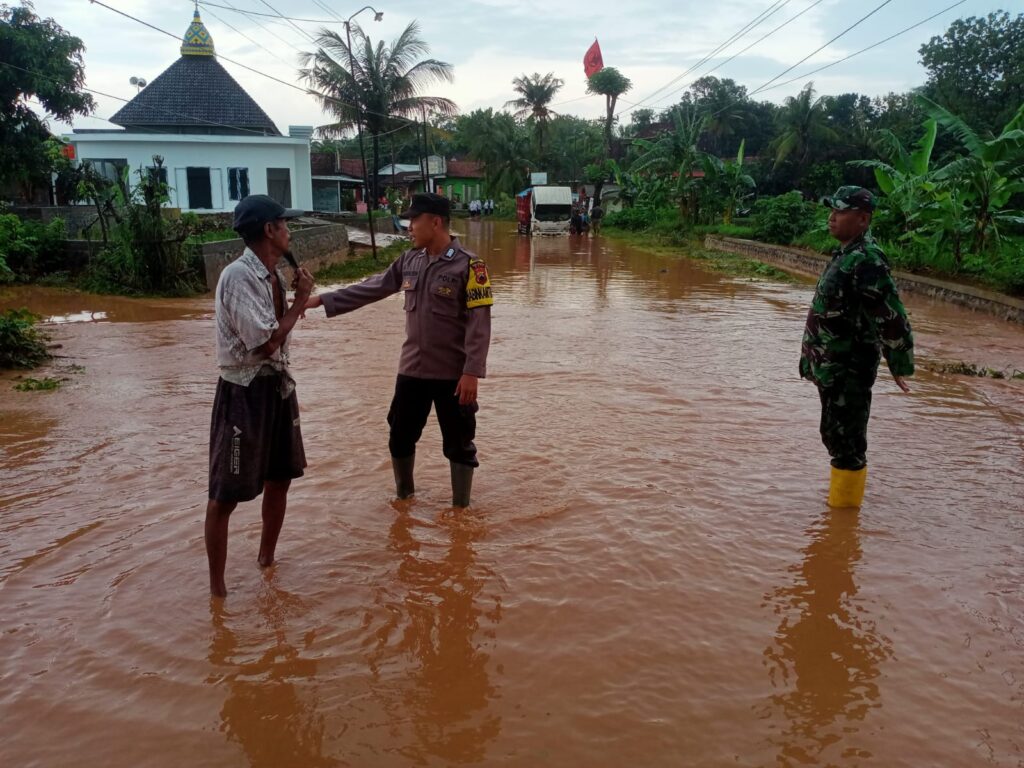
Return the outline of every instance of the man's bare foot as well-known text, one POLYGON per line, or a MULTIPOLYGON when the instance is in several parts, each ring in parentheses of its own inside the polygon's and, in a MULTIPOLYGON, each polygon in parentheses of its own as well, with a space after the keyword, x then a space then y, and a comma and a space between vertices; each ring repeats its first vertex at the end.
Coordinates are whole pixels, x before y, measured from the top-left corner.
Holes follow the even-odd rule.
POLYGON ((258 563, 261 568, 267 568, 275 564, 274 555, 268 555, 260 554, 258 557, 258 563))
POLYGON ((226 586, 223 580, 215 583, 211 580, 211 597, 221 599, 227 597, 227 591, 226 586))

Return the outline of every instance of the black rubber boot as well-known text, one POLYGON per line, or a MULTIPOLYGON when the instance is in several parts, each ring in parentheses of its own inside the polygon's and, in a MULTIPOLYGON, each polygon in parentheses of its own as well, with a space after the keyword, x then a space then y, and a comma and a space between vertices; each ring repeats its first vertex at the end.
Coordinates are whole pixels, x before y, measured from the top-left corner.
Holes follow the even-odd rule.
POLYGON ((397 497, 400 499, 406 499, 414 495, 415 491, 414 482, 414 471, 415 455, 402 458, 392 457, 392 465, 394 473, 397 497))
POLYGON ((470 500, 474 468, 470 466, 450 461, 452 489, 452 503, 454 507, 466 508, 470 505, 470 500))

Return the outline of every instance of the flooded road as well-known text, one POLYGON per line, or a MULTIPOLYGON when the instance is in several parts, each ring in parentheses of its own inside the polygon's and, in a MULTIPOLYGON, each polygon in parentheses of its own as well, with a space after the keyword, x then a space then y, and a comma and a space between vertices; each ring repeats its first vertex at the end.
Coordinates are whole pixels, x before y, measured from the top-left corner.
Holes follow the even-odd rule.
MULTIPOLYGON (((818 437, 819 398, 797 375, 800 336, 813 285, 746 281, 600 239, 517 239, 509 222, 459 222, 466 244, 491 264, 497 299, 488 379, 481 384, 475 507, 457 516, 448 509, 448 472, 433 415, 420 444, 416 501, 394 506, 385 426, 404 323, 399 296, 331 321, 311 312, 292 339, 309 470, 293 487, 276 566, 264 574, 256 564, 261 519, 255 502, 233 513, 224 608, 211 609, 203 544, 208 427, 215 380, 211 299, 140 301, 21 289, 0 295, 0 307, 25 305, 52 318, 63 366, 84 366, 55 393, 21 393, 0 377, 0 707, 3 766, 804 766, 1020 766, 1024 757, 1024 383, 920 372, 904 397, 884 371, 876 385, 870 433, 868 491, 860 514, 830 514, 825 505, 829 464, 818 437)), ((942 304, 907 296, 921 361, 953 360, 1024 370, 1024 328, 942 304)))

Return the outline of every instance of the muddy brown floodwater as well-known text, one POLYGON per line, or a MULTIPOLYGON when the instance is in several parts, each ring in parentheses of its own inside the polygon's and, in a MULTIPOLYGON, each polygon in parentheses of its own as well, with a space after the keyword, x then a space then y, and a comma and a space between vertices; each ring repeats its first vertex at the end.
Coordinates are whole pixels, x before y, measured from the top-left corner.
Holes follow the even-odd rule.
MULTIPOLYGON (((475 508, 460 516, 447 509, 447 473, 433 416, 420 447, 418 498, 405 508, 393 506, 385 422, 401 340, 402 308, 397 297, 333 321, 312 313, 295 332, 293 353, 310 467, 293 488, 276 567, 263 574, 256 565, 261 516, 253 502, 233 514, 225 606, 210 607, 202 534, 209 416, 215 383, 211 298, 142 301, 23 289, 2 294, 2 306, 25 305, 51 318, 68 380, 58 392, 21 393, 0 378, 0 709, 2 766, 727 766, 1019 766, 1024 758, 1024 383, 920 372, 907 397, 881 372, 870 429, 868 493, 860 515, 826 509, 828 461, 817 435, 818 397, 797 375, 799 341, 812 287, 731 278, 598 239, 522 239, 508 223, 460 222, 466 244, 490 262, 497 290, 489 378, 482 384, 475 508)), ((922 362, 952 359, 1024 370, 1024 329, 978 314, 908 297, 922 362)))

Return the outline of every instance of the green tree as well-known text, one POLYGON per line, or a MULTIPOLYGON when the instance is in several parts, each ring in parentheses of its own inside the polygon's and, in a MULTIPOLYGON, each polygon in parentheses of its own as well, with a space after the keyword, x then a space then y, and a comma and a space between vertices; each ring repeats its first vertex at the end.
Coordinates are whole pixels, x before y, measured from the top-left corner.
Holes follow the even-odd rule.
POLYGON ((931 158, 937 135, 937 122, 932 118, 923 123, 923 133, 912 151, 907 149, 896 134, 888 130, 880 131, 879 149, 889 162, 876 159, 857 161, 853 164, 872 169, 879 190, 883 193, 885 206, 895 218, 900 232, 904 235, 909 234, 914 227, 914 220, 930 202, 926 187, 931 174, 931 158))
POLYGON ((634 142, 640 152, 630 169, 633 174, 660 174, 674 179, 673 195, 684 218, 694 222, 698 214, 697 181, 692 173, 701 162, 703 155, 697 145, 706 123, 707 115, 698 115, 694 112, 676 108, 669 113, 670 128, 653 141, 638 139, 634 142))
POLYGON ((951 132, 961 145, 963 155, 935 171, 933 178, 938 184, 936 191, 940 193, 957 193, 973 219, 971 251, 978 255, 991 244, 999 242, 1000 225, 1024 226, 1024 219, 1020 212, 1008 208, 1012 199, 1024 190, 1024 104, 1020 104, 1012 117, 996 138, 985 140, 960 117, 922 95, 920 100, 925 111, 940 125, 951 132))
POLYGON ((555 113, 550 110, 549 106, 556 93, 564 85, 564 81, 550 73, 541 76, 538 72, 531 76, 525 74, 513 79, 513 90, 518 94, 517 98, 506 102, 505 106, 516 110, 513 115, 519 119, 529 118, 533 121, 534 131, 540 157, 544 156, 544 142, 545 130, 551 118, 555 113))
POLYGON ((704 208, 717 208, 724 224, 730 224, 735 210, 743 200, 752 195, 756 185, 754 180, 744 168, 744 142, 741 141, 734 161, 726 162, 711 154, 705 154, 702 159, 704 174, 704 189, 708 191, 709 204, 704 208))
POLYGON ((468 133, 467 139, 470 156, 483 164, 487 188, 495 194, 507 193, 513 195, 525 186, 529 161, 529 135, 513 116, 505 112, 494 113, 492 109, 476 110, 458 121, 459 129, 468 133))
POLYGON ((775 154, 775 169, 788 159, 795 164, 797 179, 801 178, 809 165, 824 148, 836 142, 838 138, 836 131, 827 124, 827 117, 824 98, 815 99, 814 83, 808 83, 796 97, 788 97, 785 101, 782 110, 778 113, 777 126, 779 132, 772 146, 775 154))
POLYGON ((933 37, 919 49, 922 63, 929 72, 924 94, 946 107, 951 113, 962 116, 978 132, 995 132, 1010 120, 1024 99, 1024 13, 1013 16, 1006 12, 994 12, 985 16, 954 20, 944 35, 933 37))
POLYGON ((96 107, 93 98, 82 90, 84 83, 83 42, 69 34, 52 19, 39 19, 30 3, 24 2, 20 7, 0 6, 0 185, 18 184, 26 195, 38 184, 47 183, 56 161, 49 131, 45 122, 28 106, 27 99, 36 99, 50 116, 69 123, 75 115, 87 115, 96 107))
POLYGON ((733 139, 748 121, 748 104, 747 89, 731 79, 720 79, 713 76, 705 76, 693 82, 689 89, 695 108, 708 115, 705 127, 705 138, 701 148, 718 155, 728 152, 735 153, 737 146, 733 139))
POLYGON ((606 102, 606 115, 604 127, 606 150, 609 157, 614 158, 620 157, 614 146, 612 131, 615 116, 615 108, 618 97, 630 90, 632 85, 630 80, 613 67, 605 67, 587 79, 587 93, 604 95, 606 102))
POLYGON ((425 111, 438 117, 450 117, 458 111, 455 103, 445 97, 420 95, 423 89, 434 84, 453 81, 453 65, 431 58, 420 58, 429 53, 429 46, 420 36, 419 24, 413 20, 389 46, 380 41, 375 45, 357 24, 352 25, 353 46, 350 52, 343 33, 322 28, 316 40, 317 51, 302 54, 299 76, 317 91, 314 95, 325 110, 337 120, 318 129, 323 137, 338 137, 353 129, 361 117, 372 143, 371 199, 378 199, 377 169, 381 167, 380 136, 399 127, 404 121, 395 118, 417 118, 425 111))

